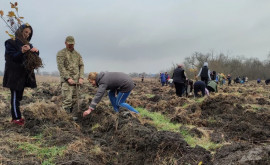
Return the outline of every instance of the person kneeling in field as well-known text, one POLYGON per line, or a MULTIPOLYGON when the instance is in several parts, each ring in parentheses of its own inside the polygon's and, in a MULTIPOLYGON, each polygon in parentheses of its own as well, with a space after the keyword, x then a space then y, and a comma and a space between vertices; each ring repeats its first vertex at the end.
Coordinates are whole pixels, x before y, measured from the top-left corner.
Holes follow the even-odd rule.
POLYGON ((206 89, 206 85, 204 81, 196 81, 194 84, 194 96, 197 97, 202 97, 200 96, 204 97, 206 93, 207 96, 209 96, 209 92, 207 88, 206 89), (201 96, 197 93, 201 92, 202 95, 201 96))
POLYGON ((212 80, 208 82, 207 87, 208 91, 211 92, 218 92, 217 83, 214 81, 212 80))
POLYGON ((131 91, 135 86, 135 85, 132 79, 127 74, 119 72, 99 72, 101 73, 94 72, 90 72, 88 77, 88 81, 94 86, 98 86, 98 90, 90 105, 88 110, 84 111, 83 116, 84 117, 90 114, 92 110, 94 110, 107 90, 109 90, 108 97, 109 95, 110 100, 115 111, 115 112, 119 112, 119 108, 122 107, 127 108, 127 109, 136 113, 140 113, 138 111, 133 108, 133 107, 126 103, 125 102, 131 91))

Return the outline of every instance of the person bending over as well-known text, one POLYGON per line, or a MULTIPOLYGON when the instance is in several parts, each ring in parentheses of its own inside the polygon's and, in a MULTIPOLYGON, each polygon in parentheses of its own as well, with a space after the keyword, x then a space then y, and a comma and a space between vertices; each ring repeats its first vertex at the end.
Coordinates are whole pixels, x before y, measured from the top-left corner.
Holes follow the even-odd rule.
POLYGON ((127 108, 127 109, 136 113, 140 113, 138 111, 133 108, 133 107, 126 103, 125 102, 135 85, 132 79, 127 74, 120 72, 99 72, 101 73, 94 72, 90 72, 88 78, 89 82, 94 86, 98 87, 98 90, 93 99, 88 109, 89 110, 84 111, 83 116, 84 117, 88 115, 95 109, 97 105, 101 100, 107 89, 109 91, 108 95, 115 112, 119 112, 119 108, 122 107, 127 108))

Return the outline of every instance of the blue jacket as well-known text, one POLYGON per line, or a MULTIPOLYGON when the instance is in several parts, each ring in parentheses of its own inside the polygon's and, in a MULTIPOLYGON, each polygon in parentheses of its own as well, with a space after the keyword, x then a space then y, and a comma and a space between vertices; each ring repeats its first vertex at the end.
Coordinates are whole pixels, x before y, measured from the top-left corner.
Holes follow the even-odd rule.
POLYGON ((160 76, 161 82, 165 83, 166 81, 165 74, 163 73, 162 72, 160 76))

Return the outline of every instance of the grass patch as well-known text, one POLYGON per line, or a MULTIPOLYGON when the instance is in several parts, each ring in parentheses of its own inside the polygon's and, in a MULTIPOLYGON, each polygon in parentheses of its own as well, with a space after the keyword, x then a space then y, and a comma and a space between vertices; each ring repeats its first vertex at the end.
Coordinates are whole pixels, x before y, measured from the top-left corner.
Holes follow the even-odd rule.
POLYGON ((195 100, 196 102, 200 103, 204 101, 205 97, 198 97, 200 98, 195 98, 195 100))
POLYGON ((214 150, 222 146, 222 144, 217 144, 210 141, 209 138, 205 137, 199 138, 193 137, 189 134, 187 130, 180 130, 180 126, 183 125, 178 123, 175 124, 170 122, 170 120, 166 117, 160 113, 154 112, 149 112, 148 110, 141 108, 136 108, 139 112, 142 117, 148 117, 152 119, 152 121, 150 121, 150 124, 154 125, 158 130, 170 131, 179 133, 183 136, 185 141, 191 146, 194 147, 197 145, 198 145, 206 149, 207 150, 214 150))
POLYGON ((152 98, 156 95, 152 94, 146 94, 144 95, 148 98, 152 98))
POLYGON ((222 146, 223 146, 222 144, 218 144, 210 141, 207 137, 197 138, 195 138, 189 135, 185 135, 187 136, 184 136, 184 140, 192 147, 196 147, 194 146, 198 145, 206 149, 207 150, 208 150, 212 151, 217 149, 221 147, 222 146))
POLYGON ((188 107, 190 105, 186 103, 185 102, 182 106, 184 109, 188 107))
POLYGON ((175 132, 180 132, 179 130, 179 126, 180 128, 181 124, 174 124, 169 122, 171 121, 160 113, 154 112, 150 112, 145 109, 141 108, 137 108, 138 112, 139 110, 140 115, 144 117, 144 116, 147 117, 151 118, 153 120, 151 124, 158 128, 158 130, 163 130, 175 132))
POLYGON ((98 123, 94 125, 93 125, 91 129, 93 131, 97 130, 100 126, 100 124, 98 123))
POLYGON ((21 142, 17 143, 18 145, 18 149, 20 149, 26 151, 26 154, 33 155, 35 155, 42 163, 42 165, 54 165, 53 161, 58 157, 63 155, 63 151, 64 151, 66 147, 65 146, 61 147, 48 147, 46 146, 46 142, 42 141, 42 136, 41 134, 39 135, 34 137, 35 141, 36 140, 34 143, 26 142, 21 142))

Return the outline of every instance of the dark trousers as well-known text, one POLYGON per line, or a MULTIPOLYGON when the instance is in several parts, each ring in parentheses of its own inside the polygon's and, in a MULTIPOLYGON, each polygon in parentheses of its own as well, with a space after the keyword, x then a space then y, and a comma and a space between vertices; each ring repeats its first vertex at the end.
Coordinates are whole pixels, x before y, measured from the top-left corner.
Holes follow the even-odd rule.
POLYGON ((201 77, 201 81, 205 82, 206 86, 208 83, 208 77, 201 77))
POLYGON ((183 91, 184 91, 185 85, 184 83, 180 83, 174 82, 176 91, 176 95, 180 97, 182 97, 183 91))
POLYGON ((10 89, 11 93, 11 111, 12 119, 14 120, 21 119, 20 105, 20 101, 22 100, 24 88, 23 90, 16 90, 10 89))

